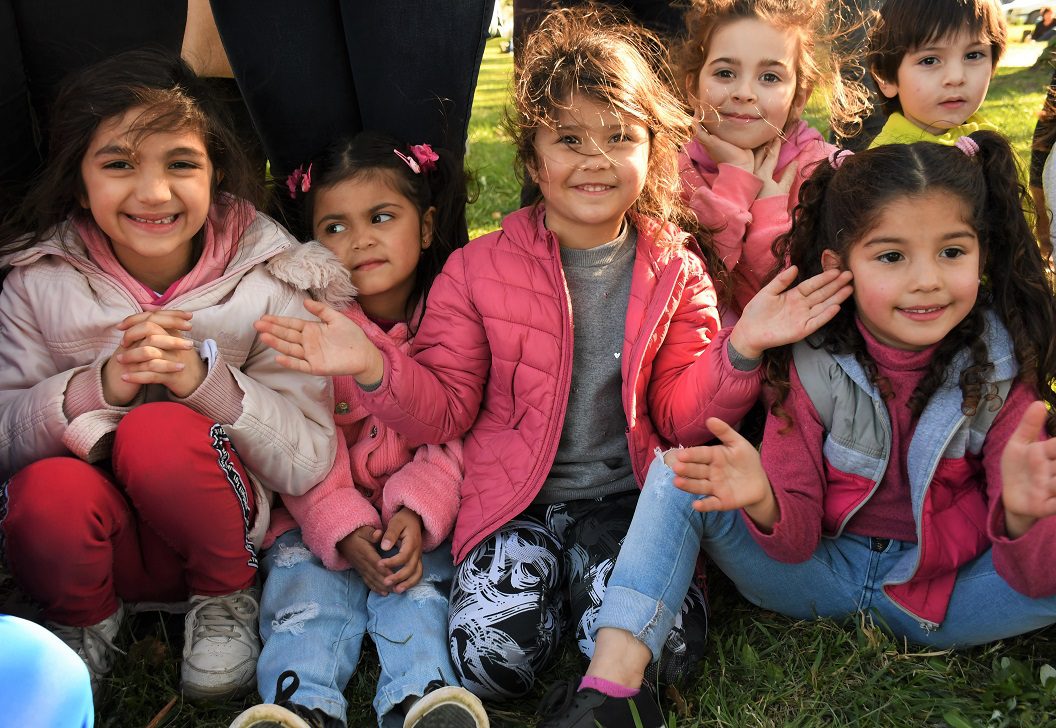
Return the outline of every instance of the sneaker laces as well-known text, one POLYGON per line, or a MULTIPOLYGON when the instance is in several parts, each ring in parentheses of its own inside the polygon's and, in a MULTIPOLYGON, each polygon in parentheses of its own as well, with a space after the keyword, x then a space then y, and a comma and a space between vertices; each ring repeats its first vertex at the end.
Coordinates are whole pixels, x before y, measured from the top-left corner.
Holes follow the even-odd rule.
POLYGON ((256 601, 248 594, 241 592, 231 594, 204 598, 193 603, 187 616, 192 620, 192 640, 185 644, 185 658, 189 656, 192 645, 204 639, 212 640, 237 641, 252 647, 254 642, 250 625, 256 621, 259 609, 256 601))
POLYGON ((96 625, 85 627, 77 627, 58 624, 49 622, 48 626, 50 630, 79 655, 86 663, 93 675, 98 676, 106 675, 112 670, 117 654, 126 655, 127 653, 116 646, 112 640, 96 625))

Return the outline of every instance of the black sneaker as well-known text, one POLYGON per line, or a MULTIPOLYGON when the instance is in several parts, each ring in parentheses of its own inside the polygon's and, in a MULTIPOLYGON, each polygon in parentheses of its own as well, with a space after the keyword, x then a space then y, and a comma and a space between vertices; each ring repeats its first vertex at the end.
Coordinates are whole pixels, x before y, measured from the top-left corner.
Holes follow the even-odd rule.
POLYGON ((487 714, 479 698, 463 687, 446 685, 439 681, 434 681, 427 686, 425 695, 414 702, 407 712, 404 723, 404 728, 489 728, 490 724, 487 714))
POLYGON ((244 711, 230 724, 229 728, 345 728, 345 723, 317 708, 311 709, 290 701, 299 686, 299 678, 293 670, 287 670, 280 675, 277 681, 275 702, 256 705, 244 711), (290 683, 288 687, 284 687, 284 683, 289 679, 290 683))
POLYGON ((541 700, 539 711, 541 721, 538 728, 667 728, 660 707, 650 690, 644 686, 636 696, 629 698, 614 698, 592 689, 577 690, 578 681, 565 681, 553 684, 541 700))

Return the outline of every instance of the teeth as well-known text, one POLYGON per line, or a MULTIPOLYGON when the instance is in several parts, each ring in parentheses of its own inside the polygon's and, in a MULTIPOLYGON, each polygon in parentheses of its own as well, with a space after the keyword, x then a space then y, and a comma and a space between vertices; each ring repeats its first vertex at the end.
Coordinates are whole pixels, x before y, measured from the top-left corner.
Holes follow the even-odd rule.
POLYGON ((581 185, 580 188, 585 191, 592 192, 598 192, 606 190, 610 188, 606 185, 581 185))
POLYGON ((153 220, 129 215, 132 220, 140 223, 160 225, 169 224, 175 221, 177 215, 171 215, 167 217, 153 220))

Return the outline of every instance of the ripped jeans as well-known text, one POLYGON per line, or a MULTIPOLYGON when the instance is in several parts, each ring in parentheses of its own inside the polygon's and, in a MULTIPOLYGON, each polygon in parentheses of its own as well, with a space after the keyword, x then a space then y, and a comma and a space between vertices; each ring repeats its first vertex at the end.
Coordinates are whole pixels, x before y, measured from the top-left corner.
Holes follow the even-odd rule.
POLYGON ((320 709, 345 723, 348 710, 343 691, 357 667, 364 635, 369 634, 376 646, 381 668, 374 704, 380 727, 403 726, 403 715, 395 707, 407 697, 423 695, 429 682, 440 680, 449 685, 459 685, 451 664, 447 642, 448 596, 453 568, 449 541, 422 555, 423 575, 419 584, 406 592, 383 597, 370 591, 355 570, 330 571, 304 546, 299 528, 283 533, 265 553, 261 567, 265 578, 261 601, 260 632, 264 644, 257 667, 258 690, 265 701, 274 702, 277 677, 288 668, 297 672, 301 684, 291 701, 306 707, 320 709))

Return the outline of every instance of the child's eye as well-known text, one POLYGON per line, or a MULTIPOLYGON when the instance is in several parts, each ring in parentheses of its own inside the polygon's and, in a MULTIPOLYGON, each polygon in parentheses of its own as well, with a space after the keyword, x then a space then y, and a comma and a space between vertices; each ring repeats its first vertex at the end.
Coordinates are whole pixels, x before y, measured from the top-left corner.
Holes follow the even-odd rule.
POLYGON ((900 252, 891 251, 880 254, 876 259, 883 263, 894 263, 899 262, 905 258, 900 252))
POLYGON ((771 72, 768 72, 763 74, 759 79, 765 83, 772 84, 781 82, 781 77, 776 74, 771 72))
POLYGON ((120 170, 131 169, 132 167, 131 163, 125 160, 115 160, 107 162, 103 165, 103 169, 118 169, 120 170))
POLYGON ((940 256, 947 258, 957 258, 964 255, 965 251, 959 248, 947 248, 940 252, 940 256))
POLYGON ((571 135, 562 135, 559 139, 559 143, 567 145, 575 145, 579 143, 578 137, 571 135))
POLYGON ((371 224, 378 224, 386 222, 390 220, 394 219, 394 215, 390 213, 377 213, 371 217, 371 224))
POLYGON ((729 69, 721 69, 716 71, 714 75, 719 78, 724 79, 732 79, 735 77, 733 71, 729 69))
POLYGON ((170 168, 174 169, 183 170, 191 170, 198 169, 199 165, 193 162, 187 161, 175 161, 170 164, 170 168))
POLYGON ((610 136, 609 141, 610 144, 615 144, 621 142, 628 141, 632 140, 629 134, 621 131, 622 132, 617 132, 610 136))
POLYGON ((344 224, 335 222, 327 224, 324 228, 324 232, 329 235, 339 234, 347 230, 347 228, 344 224))
POLYGON ((971 51, 966 54, 965 57, 968 60, 980 60, 984 59, 988 57, 986 51, 971 51))
POLYGON ((934 56, 928 56, 920 59, 918 62, 919 65, 930 66, 937 65, 940 61, 939 57, 934 56))

